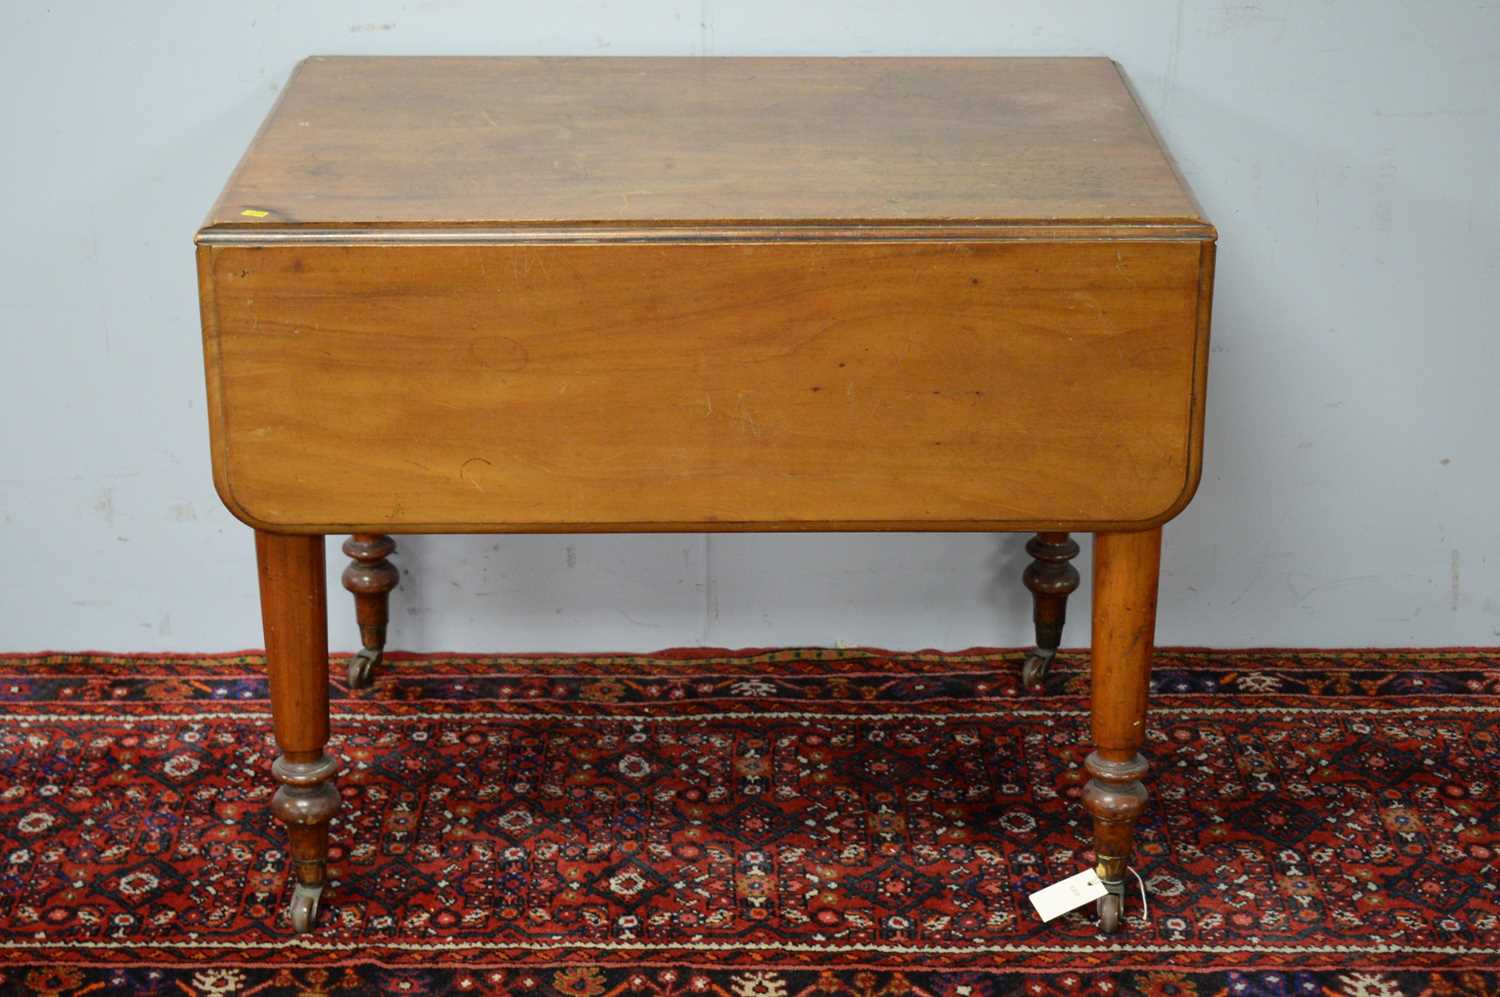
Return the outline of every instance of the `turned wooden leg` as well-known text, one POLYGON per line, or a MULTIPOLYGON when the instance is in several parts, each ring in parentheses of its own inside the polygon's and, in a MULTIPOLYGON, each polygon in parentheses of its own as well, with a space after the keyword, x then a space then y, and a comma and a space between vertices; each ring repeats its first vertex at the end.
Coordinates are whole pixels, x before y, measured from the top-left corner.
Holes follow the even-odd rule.
POLYGON ((1029 687, 1041 687, 1060 644, 1065 621, 1068 596, 1078 588, 1081 579, 1077 570, 1070 562, 1079 554, 1079 546, 1066 532, 1039 533, 1027 542, 1026 549, 1033 559, 1023 573, 1023 581, 1033 596, 1036 649, 1028 655, 1022 669, 1023 684, 1029 687))
POLYGON ((1084 764, 1091 777, 1082 794, 1086 808, 1093 816, 1097 874, 1111 892, 1098 902, 1101 929, 1107 933, 1118 930, 1122 920, 1125 876, 1132 848, 1134 826, 1148 799, 1142 780, 1149 766, 1138 750, 1143 742, 1150 665, 1153 651, 1160 556, 1161 529, 1142 532, 1096 534, 1093 558, 1092 725, 1094 748, 1084 764))
POLYGON ((323 751, 329 736, 328 671, 324 537, 283 535, 256 531, 256 544, 274 733, 281 753, 271 768, 280 785, 270 802, 273 814, 287 824, 295 880, 289 915, 296 932, 312 929, 327 878, 328 822, 340 807, 340 797, 332 779, 339 765, 323 751))
POLYGON ((342 551, 352 559, 341 575, 343 586, 354 595, 362 649, 350 659, 347 676, 349 689, 366 688, 373 682, 373 669, 382 661, 389 616, 389 593, 399 582, 399 572, 386 558, 395 551, 395 543, 389 535, 355 534, 343 543, 342 551))

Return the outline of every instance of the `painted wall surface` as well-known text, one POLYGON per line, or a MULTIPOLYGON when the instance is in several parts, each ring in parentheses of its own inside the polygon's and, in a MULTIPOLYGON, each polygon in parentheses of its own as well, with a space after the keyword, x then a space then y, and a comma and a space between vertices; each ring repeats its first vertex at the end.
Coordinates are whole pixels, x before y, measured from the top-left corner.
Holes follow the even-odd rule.
MULTIPOLYGON (((210 484, 191 235, 297 59, 311 53, 1111 55, 1122 64, 1221 234, 1204 483, 1195 503, 1168 528, 1160 641, 1212 645, 1479 644, 1500 642, 1500 446, 1496 445, 1500 264, 1500 5, 1472 0, 1136 0, 701 2, 213 2, 4 4, 0 22, 0 558, 0 649, 228 649, 260 645, 250 533, 221 509, 210 484)), ((682 536, 413 538, 402 542, 403 585, 394 598, 393 646, 424 649, 641 650, 675 645, 866 644, 905 648, 1030 642, 1020 537, 977 535, 682 536)), ((330 542, 334 646, 355 645, 352 612, 333 578, 343 561, 330 542)), ((1087 587, 1078 595, 1068 643, 1087 640, 1087 587)))

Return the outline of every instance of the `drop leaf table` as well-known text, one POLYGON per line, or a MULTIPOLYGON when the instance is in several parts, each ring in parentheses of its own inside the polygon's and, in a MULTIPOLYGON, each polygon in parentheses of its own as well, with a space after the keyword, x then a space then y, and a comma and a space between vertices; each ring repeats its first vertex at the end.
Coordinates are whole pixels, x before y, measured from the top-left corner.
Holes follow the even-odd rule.
POLYGON ((620 531, 1037 531, 1030 547, 1040 649, 1030 679, 1056 648, 1065 597, 1077 583, 1070 531, 1094 533, 1092 749, 1083 803, 1093 816, 1102 930, 1118 929, 1134 822, 1145 806, 1143 739, 1162 526, 1188 503, 1199 482, 1214 236, 1113 63, 1104 59, 310 58, 299 65, 196 238, 214 483, 228 509, 255 530, 279 783, 271 808, 290 830, 293 927, 310 930, 326 880, 330 819, 340 808, 329 738, 324 535, 351 534, 345 584, 357 594, 366 666, 383 646, 392 534, 620 531))

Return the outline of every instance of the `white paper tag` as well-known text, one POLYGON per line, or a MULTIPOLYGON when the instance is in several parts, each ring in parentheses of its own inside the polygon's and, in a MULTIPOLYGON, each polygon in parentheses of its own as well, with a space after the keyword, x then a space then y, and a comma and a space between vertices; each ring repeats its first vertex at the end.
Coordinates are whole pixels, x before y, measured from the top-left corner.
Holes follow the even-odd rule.
POLYGON ((1083 905, 1106 895, 1108 891, 1092 868, 1079 873, 1032 893, 1029 898, 1041 919, 1046 922, 1083 905))

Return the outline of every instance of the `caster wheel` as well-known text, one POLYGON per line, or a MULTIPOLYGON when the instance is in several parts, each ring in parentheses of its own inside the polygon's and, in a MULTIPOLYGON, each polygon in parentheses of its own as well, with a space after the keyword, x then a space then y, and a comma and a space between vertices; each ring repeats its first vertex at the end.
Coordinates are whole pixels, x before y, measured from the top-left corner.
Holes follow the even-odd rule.
POLYGON ((1118 894, 1108 894, 1096 900, 1100 931, 1104 934, 1114 934, 1120 929, 1122 922, 1122 912, 1123 900, 1118 894))
POLYGON ((309 886, 298 882, 294 887, 289 909, 289 918, 294 929, 299 934, 311 931, 316 922, 323 885, 309 886))
POLYGON ((381 651, 367 648, 360 651, 350 658, 348 665, 347 678, 348 687, 352 690, 369 688, 373 684, 374 670, 381 662, 383 655, 381 651))
POLYGON ((1044 684, 1055 656, 1055 651, 1035 650, 1028 655, 1022 667, 1021 675, 1024 686, 1030 688, 1040 688, 1044 684))

